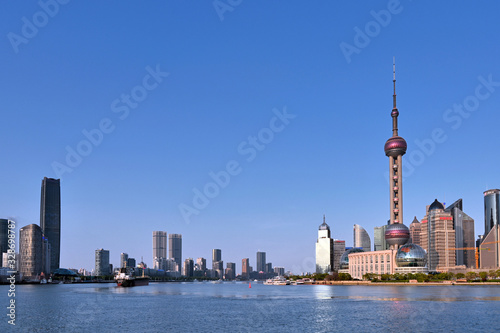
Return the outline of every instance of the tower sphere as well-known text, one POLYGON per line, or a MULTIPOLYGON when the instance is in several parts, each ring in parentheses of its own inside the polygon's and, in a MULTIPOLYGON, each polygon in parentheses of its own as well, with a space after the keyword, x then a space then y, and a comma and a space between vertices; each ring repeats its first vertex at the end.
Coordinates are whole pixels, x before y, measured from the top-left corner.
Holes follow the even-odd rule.
POLYGON ((406 152, 407 148, 407 144, 405 140, 401 137, 399 136, 393 136, 386 141, 384 148, 386 156, 389 156, 396 157, 400 155, 404 155, 406 152))
POLYGON ((406 244, 409 239, 410 235, 409 229, 403 224, 399 223, 395 223, 388 226, 385 233, 385 239, 389 245, 397 245, 402 246, 400 245, 406 244))
POLYGON ((419 246, 415 244, 409 243, 411 244, 406 244, 399 248, 396 255, 396 265, 399 267, 426 267, 427 257, 425 250, 419 246))

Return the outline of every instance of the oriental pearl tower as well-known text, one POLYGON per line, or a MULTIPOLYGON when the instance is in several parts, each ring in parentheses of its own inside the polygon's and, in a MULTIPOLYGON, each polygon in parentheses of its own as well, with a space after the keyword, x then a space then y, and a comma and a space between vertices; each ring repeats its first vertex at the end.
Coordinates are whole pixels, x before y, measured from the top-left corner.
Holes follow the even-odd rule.
POLYGON ((387 228, 385 234, 385 238, 391 249, 396 250, 407 242, 410 236, 408 228, 403 224, 403 220, 402 171, 402 156, 406 153, 407 147, 406 141, 398 135, 398 120, 399 112, 396 105, 396 90, 395 61, 393 67, 393 84, 394 88, 393 101, 393 107, 391 112, 393 132, 392 137, 387 140, 384 147, 385 153, 389 158, 390 205, 390 224, 387 228))

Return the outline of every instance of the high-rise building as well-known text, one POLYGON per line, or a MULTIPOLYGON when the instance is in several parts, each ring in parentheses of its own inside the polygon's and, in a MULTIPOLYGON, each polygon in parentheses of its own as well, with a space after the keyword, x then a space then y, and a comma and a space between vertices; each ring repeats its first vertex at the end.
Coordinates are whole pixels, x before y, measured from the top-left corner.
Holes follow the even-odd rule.
POLYGON ((273 273, 273 269, 272 264, 271 262, 267 263, 266 264, 266 271, 264 272, 269 273, 273 273))
POLYGON ((204 271, 206 271, 206 259, 201 257, 199 258, 197 258, 196 264, 198 265, 199 269, 199 270, 204 271))
POLYGON ((451 213, 445 210, 443 204, 436 199, 428 208, 426 217, 421 220, 422 225, 421 238, 421 247, 427 251, 427 266, 430 271, 446 271, 455 266, 456 260, 456 254, 454 250, 449 250, 455 248, 455 231, 453 225, 453 218, 451 213))
POLYGON ((490 231, 494 226, 499 224, 500 218, 500 189, 493 189, 484 192, 484 204, 485 214, 484 212, 485 220, 485 228, 484 237, 486 237, 490 231))
POLYGON ((246 258, 242 259, 242 278, 247 279, 249 278, 250 270, 249 262, 249 258, 246 258))
POLYGON ((212 262, 221 261, 222 259, 221 254, 221 250, 219 249, 213 249, 212 252, 212 262))
POLYGON ((126 267, 135 268, 136 266, 136 262, 135 258, 128 258, 126 263, 126 267))
POLYGON ((343 254, 346 250, 345 244, 345 240, 340 240, 334 239, 333 242, 333 271, 338 271, 340 268, 340 260, 343 254))
POLYGON ((389 245, 385 239, 385 232, 388 226, 388 224, 380 227, 375 227, 374 230, 374 251, 382 251, 387 250, 389 249, 389 245))
POLYGON ((285 272, 285 271, 284 267, 274 267, 274 273, 278 275, 279 276, 284 276, 285 272))
POLYGON ((170 259, 171 258, 174 259, 178 266, 179 272, 180 274, 180 270, 182 266, 182 235, 180 234, 169 234, 168 237, 168 245, 169 251, 168 255, 170 259))
POLYGON ((482 238, 477 241, 480 242, 479 250, 480 268, 483 269, 496 269, 500 268, 500 224, 499 226, 500 218, 500 209, 499 205, 500 199, 500 190, 496 189, 484 191, 485 221, 485 232, 482 238))
POLYGON ((105 250, 101 248, 95 251, 95 274, 93 275, 99 276, 103 276, 113 274, 110 270, 109 254, 109 250, 105 250))
POLYGON ((357 224, 354 224, 353 231, 354 248, 355 247, 363 248, 364 251, 367 252, 371 251, 371 241, 369 235, 364 228, 357 224))
POLYGON ((420 239, 421 229, 422 225, 415 216, 414 219, 410 225, 409 229, 410 233, 410 238, 409 242, 417 245, 421 246, 421 237, 420 239))
POLYGON ((406 153, 407 147, 406 141, 398 135, 398 120, 399 112, 396 105, 396 88, 395 63, 393 66, 393 86, 394 90, 393 97, 393 108, 391 112, 393 132, 392 137, 387 140, 384 147, 385 154, 389 159, 390 204, 390 224, 386 230, 385 237, 391 249, 396 250, 408 241, 409 237, 409 230, 403 223, 403 189, 402 166, 402 156, 406 153))
POLYGON ((43 234, 47 238, 50 245, 50 251, 51 255, 50 262, 51 266, 50 271, 53 272, 60 267, 60 251, 61 229, 61 215, 60 192, 60 180, 45 177, 42 181, 41 190, 40 222, 40 226, 43 234))
POLYGON ((192 258, 187 258, 184 263, 184 270, 183 275, 187 277, 193 277, 194 275, 194 262, 192 258))
POLYGON ((463 212, 463 203, 461 198, 451 205, 445 208, 445 211, 451 213, 453 220, 453 226, 455 230, 455 242, 456 266, 464 265, 468 268, 475 268, 475 244, 474 221, 470 216, 463 212))
POLYGON ((236 275, 236 264, 231 262, 228 262, 226 265, 225 275, 225 279, 231 280, 235 279, 236 275))
POLYGON ((256 268, 257 272, 265 272, 266 270, 266 252, 257 252, 256 258, 257 266, 256 268))
POLYGON ((323 223, 319 227, 318 234, 318 238, 316 244, 316 273, 328 273, 333 270, 334 250, 333 240, 330 236, 330 229, 328 225, 325 220, 325 216, 323 216, 323 223))
POLYGON ((128 255, 127 253, 121 253, 120 258, 120 268, 124 268, 127 267, 128 255))
POLYGON ((153 231, 153 259, 156 258, 167 258, 167 233, 164 231, 153 231))
POLYGON ((23 227, 19 230, 20 268, 20 271, 24 279, 34 279, 42 273, 43 265, 43 241, 41 228, 35 224, 31 224, 23 227))
POLYGON ((8 233, 9 227, 8 229, 9 220, 5 219, 0 219, 0 254, 7 252, 8 248, 9 248, 8 239, 8 233))
POLYGON ((224 272, 223 261, 214 261, 212 265, 212 270, 215 276, 213 276, 222 279, 224 274, 224 272))

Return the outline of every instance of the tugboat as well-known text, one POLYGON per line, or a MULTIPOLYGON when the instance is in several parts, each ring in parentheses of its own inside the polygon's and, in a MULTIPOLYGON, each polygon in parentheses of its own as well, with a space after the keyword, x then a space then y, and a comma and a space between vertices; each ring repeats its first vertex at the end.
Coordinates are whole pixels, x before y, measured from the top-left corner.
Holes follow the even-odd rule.
MULTIPOLYGON (((144 276, 140 277, 136 277, 132 269, 122 268, 120 268, 120 271, 115 275, 114 279, 116 282, 118 287, 125 287, 142 286, 149 285, 149 276, 144 276)), ((143 272, 144 274, 144 269, 143 272)))

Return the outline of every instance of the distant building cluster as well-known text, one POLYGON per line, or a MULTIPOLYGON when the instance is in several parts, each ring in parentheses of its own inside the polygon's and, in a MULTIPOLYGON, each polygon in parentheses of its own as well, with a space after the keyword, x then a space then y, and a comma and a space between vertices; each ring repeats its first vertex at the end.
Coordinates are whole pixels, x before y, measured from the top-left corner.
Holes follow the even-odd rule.
MULTIPOLYGON (((152 277, 172 277, 176 278, 183 277, 191 278, 202 277, 215 278, 228 280, 241 279, 239 280, 258 279, 266 279, 278 275, 283 276, 285 273, 285 267, 273 267, 272 263, 266 262, 266 252, 257 252, 256 257, 256 271, 251 267, 249 258, 242 259, 241 275, 237 273, 236 263, 232 262, 227 262, 225 267, 222 258, 222 249, 212 249, 212 261, 211 268, 207 267, 207 259, 200 257, 195 260, 192 258, 188 258, 182 261, 182 234, 168 234, 164 231, 153 231, 153 267, 149 268, 142 262, 136 266, 136 262, 134 258, 129 258, 128 253, 121 253, 120 258, 120 268, 131 268, 135 269, 136 274, 142 274, 144 269, 146 274, 152 277)), ((93 276, 104 276, 113 274, 113 268, 109 261, 109 250, 99 249, 95 251, 95 268, 93 276)))
POLYGON ((60 194, 60 180, 45 177, 42 181, 41 190, 40 217, 40 224, 30 224, 19 229, 19 237, 16 241, 18 245, 19 253, 14 254, 17 262, 13 270, 8 264, 9 256, 7 252, 8 236, 8 224, 12 222, 7 219, 0 219, 0 247, 2 254, 2 271, 0 275, 6 275, 7 268, 11 271, 17 271, 17 280, 38 280, 49 277, 57 273, 60 268, 61 215, 60 194))
POLYGON ((464 212, 462 198, 447 207, 436 199, 431 205, 427 206, 425 215, 420 221, 415 217, 409 228, 403 224, 403 199, 402 156, 406 153, 407 145, 406 141, 398 135, 398 120, 399 112, 396 106, 396 83, 394 70, 394 84, 393 107, 391 114, 394 135, 385 142, 384 151, 389 160, 390 206, 390 218, 386 225, 374 228, 374 251, 371 251, 371 240, 365 229, 354 223, 352 248, 345 248, 345 242, 332 239, 330 235, 330 229, 323 216, 323 224, 319 225, 318 238, 316 244, 316 273, 325 273, 335 271, 348 273, 354 278, 361 279, 366 274, 373 274, 377 275, 398 273, 459 272, 475 269, 487 270, 500 268, 500 203, 500 190, 495 189, 484 191, 485 225, 485 232, 475 241, 474 220, 464 212), (335 249, 338 242, 338 251, 335 249))

